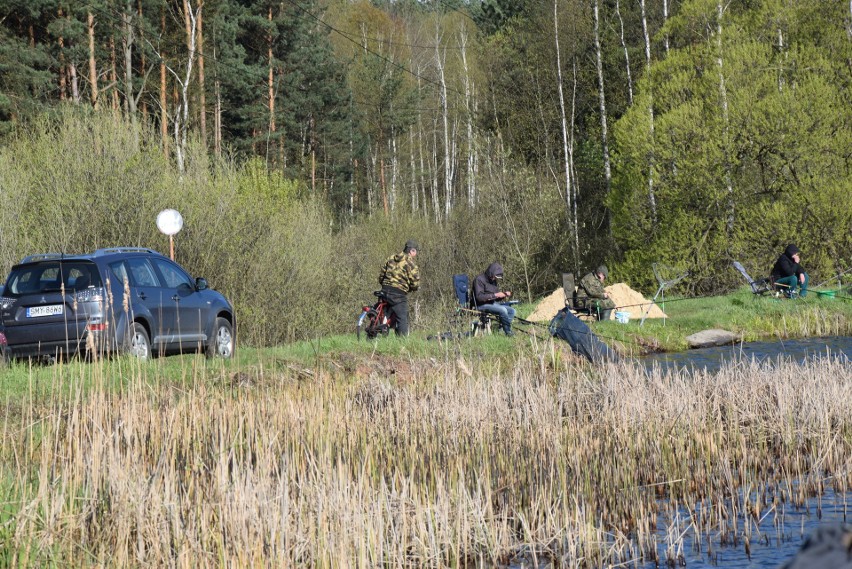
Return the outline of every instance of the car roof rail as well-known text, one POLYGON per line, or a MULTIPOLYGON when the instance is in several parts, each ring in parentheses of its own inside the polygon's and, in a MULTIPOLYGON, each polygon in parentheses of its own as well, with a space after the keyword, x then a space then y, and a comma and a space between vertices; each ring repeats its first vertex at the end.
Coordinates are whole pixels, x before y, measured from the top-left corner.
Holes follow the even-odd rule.
POLYGON ((63 253, 42 253, 40 254, 35 254, 27 256, 22 259, 19 264, 23 264, 33 262, 48 260, 61 259, 68 256, 63 253))
POLYGON ((107 248, 97 249, 93 254, 93 256, 100 256, 119 253, 144 253, 160 255, 157 251, 148 248, 138 247, 116 247, 112 248, 107 248))

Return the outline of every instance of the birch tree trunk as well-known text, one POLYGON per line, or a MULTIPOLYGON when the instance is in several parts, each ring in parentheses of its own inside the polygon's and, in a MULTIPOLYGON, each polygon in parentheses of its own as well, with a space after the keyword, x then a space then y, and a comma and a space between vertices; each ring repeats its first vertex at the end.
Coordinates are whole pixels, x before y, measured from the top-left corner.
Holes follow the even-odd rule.
MULTIPOLYGON (((663 25, 665 25, 668 19, 668 0, 663 0, 662 4, 663 6, 663 25)), ((669 51, 669 37, 666 33, 663 38, 664 42, 664 48, 667 55, 669 51)))
POLYGON ((561 123, 563 150, 565 185, 565 191, 566 207, 572 232, 577 234, 577 228, 573 223, 571 218, 572 206, 572 190, 570 160, 568 138, 568 129, 565 100, 563 88, 563 83, 561 59, 561 52, 559 40, 559 35, 558 0, 554 0, 553 4, 554 18, 554 35, 556 56, 557 76, 557 86, 561 118, 561 123))
POLYGON ((442 213, 443 211, 439 194, 438 179, 437 173, 438 171, 438 145, 437 134, 438 130, 436 122, 437 118, 433 123, 432 133, 433 133, 432 139, 433 147, 431 154, 432 158, 432 175, 428 177, 431 181, 432 200, 434 209, 435 221, 439 223, 442 219, 442 213))
MULTIPOLYGON (((784 54, 786 60, 786 54, 784 51, 784 44, 783 33, 781 28, 779 25, 778 32, 778 52, 784 54)), ((783 73, 779 72, 778 75, 778 89, 780 93, 783 89, 784 77, 783 73)))
POLYGON ((109 39, 110 61, 110 85, 112 89, 111 97, 112 103, 112 111, 117 112, 119 108, 119 96, 116 87, 118 81, 117 76, 116 52, 114 39, 111 34, 109 39))
MULTIPOLYGON (((137 98, 137 104, 140 108, 143 124, 148 124, 148 107, 146 99, 142 99, 140 106, 139 99, 147 86, 147 76, 150 69, 147 67, 145 51, 141 49, 139 50, 140 62, 140 69, 145 74, 137 98)), ((137 0, 137 16, 140 23, 144 22, 142 6, 142 0, 137 0)), ((144 34, 144 27, 140 25, 138 31, 140 43, 144 44, 147 40, 144 34)))
POLYGON ((131 0, 126 0, 125 5, 125 9, 122 15, 122 25, 124 33, 123 43, 124 61, 125 103, 127 113, 135 130, 137 122, 136 111, 136 100, 133 83, 132 53, 134 41, 133 9, 131 0))
POLYGON ((575 55, 572 59, 573 82, 572 83, 572 98, 570 118, 570 134, 568 142, 568 167, 569 171, 566 175, 573 183, 571 188, 566 190, 574 193, 571 200, 573 211, 573 229, 574 245, 573 249, 575 273, 579 271, 579 229, 578 206, 579 186, 573 159, 574 155, 573 151, 575 138, 574 136, 576 109, 576 101, 578 89, 578 81, 577 60, 575 55))
POLYGON ((417 175, 414 150, 415 146, 414 128, 413 123, 409 128, 409 157, 410 179, 410 200, 411 210, 413 214, 418 213, 419 207, 419 195, 417 179, 417 175))
POLYGON ((459 45, 463 68, 467 139, 467 191, 468 205, 474 207, 476 203, 476 164, 477 158, 474 140, 473 117, 474 115, 472 97, 473 87, 467 60, 467 35, 466 28, 462 28, 459 34, 459 45))
MULTIPOLYGON (((594 38, 596 54, 596 65, 599 89, 598 94, 601 122, 601 139, 604 164, 605 186, 605 197, 609 196, 611 188, 611 168, 608 141, 608 127, 607 120, 602 59, 602 54, 599 30, 599 0, 594 0, 594 38)), ((609 227, 608 213, 607 215, 607 224, 609 227)))
POLYGON ((94 31, 95 24, 92 12, 88 10, 87 17, 88 38, 89 52, 89 77, 91 102, 94 109, 98 110, 98 80, 96 60, 95 56, 94 31))
POLYGON ((729 152, 730 144, 730 131, 728 101, 724 70, 723 45, 723 31, 722 22, 724 15, 724 8, 721 0, 717 0, 717 63, 719 74, 719 87, 723 126, 723 164, 727 195, 727 211, 726 228, 728 233, 732 232, 735 220, 735 203, 732 184, 731 164, 729 152))
POLYGON ((616 0, 615 7, 620 26, 620 40, 624 53, 625 59, 628 94, 628 102, 631 106, 633 102, 633 89, 632 76, 629 55, 624 33, 624 23, 620 11, 620 7, 619 0, 616 0))
POLYGON ((68 66, 71 90, 72 101, 76 104, 80 104, 80 97, 79 84, 77 72, 75 63, 71 62, 68 66))
MULTIPOLYGON (((58 58, 60 63, 59 70, 60 101, 64 101, 67 97, 67 70, 65 62, 65 48, 64 37, 60 34, 57 39, 59 50, 59 54, 58 58)), ((58 18, 61 19, 64 17, 62 8, 60 7, 57 13, 58 18)))
MULTIPOLYGON (((160 127, 162 147, 165 154, 168 155, 169 146, 168 127, 169 122, 168 118, 167 87, 167 68, 165 59, 161 53, 160 58, 160 91, 159 95, 160 111, 160 127)), ((165 36, 166 30, 165 7, 161 8, 161 35, 165 36)))
MULTIPOLYGON (((268 72, 268 105, 269 115, 266 154, 267 164, 268 164, 270 153, 270 140, 273 136, 276 130, 275 111, 274 76, 273 53, 273 37, 271 31, 267 38, 268 72)), ((271 24, 273 19, 272 8, 270 7, 268 11, 268 20, 271 24)))
MULTIPOLYGON (((654 185, 655 156, 654 147, 655 127, 654 102, 651 82, 649 79, 649 103, 648 107, 649 117, 649 125, 650 147, 648 169, 648 185, 649 203, 651 211, 652 224, 657 225, 657 209, 654 185)), ((647 16, 645 0, 640 0, 641 16, 644 40, 645 44, 646 68, 646 72, 650 78, 651 56, 651 46, 647 22, 647 16)))
POLYGON ((196 46, 197 14, 192 7, 191 0, 184 0, 185 20, 187 28, 187 48, 188 54, 182 78, 177 71, 167 66, 180 87, 180 97, 173 124, 173 131, 175 143, 175 155, 179 173, 185 172, 185 158, 188 128, 189 106, 189 86, 196 55, 196 46))
POLYGON ((199 95, 199 123, 201 138, 206 148, 207 146, 206 100, 205 83, 205 65, 203 35, 203 3, 200 3, 198 10, 197 38, 198 52, 198 73, 199 95))
POLYGON ((392 129, 390 145, 391 157, 391 173, 390 196, 390 207, 391 211, 395 211, 397 193, 398 163, 396 132, 392 129))
POLYGON ((214 87, 216 102, 215 100, 214 121, 214 152, 217 157, 220 157, 222 152, 222 109, 221 86, 220 82, 217 78, 214 82, 214 87))
POLYGON ((452 178, 453 180, 452 163, 450 152, 450 139, 448 97, 445 73, 446 55, 446 48, 441 54, 441 37, 436 29, 435 43, 436 55, 436 63, 439 75, 441 116, 443 125, 443 136, 444 146, 443 150, 444 162, 444 213, 445 217, 449 216, 452 210, 453 197, 452 178))

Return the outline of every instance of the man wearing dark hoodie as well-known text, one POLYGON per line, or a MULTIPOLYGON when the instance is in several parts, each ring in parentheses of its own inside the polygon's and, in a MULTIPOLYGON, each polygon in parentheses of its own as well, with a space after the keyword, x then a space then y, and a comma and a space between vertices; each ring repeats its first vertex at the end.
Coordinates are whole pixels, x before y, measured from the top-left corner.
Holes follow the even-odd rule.
POLYGON ((503 278, 503 266, 495 261, 487 268, 485 272, 476 277, 474 284, 474 296, 478 310, 497 315, 499 318, 502 330, 508 336, 514 336, 511 325, 515 315, 515 310, 510 305, 500 304, 500 300, 505 300, 511 297, 511 291, 502 291, 500 286, 503 278))
POLYGON ((797 290, 800 297, 806 297, 809 278, 808 274, 803 269, 800 264, 800 251, 796 245, 791 244, 786 247, 784 252, 777 260, 771 272, 770 278, 775 285, 780 287, 788 296, 792 296, 797 290))

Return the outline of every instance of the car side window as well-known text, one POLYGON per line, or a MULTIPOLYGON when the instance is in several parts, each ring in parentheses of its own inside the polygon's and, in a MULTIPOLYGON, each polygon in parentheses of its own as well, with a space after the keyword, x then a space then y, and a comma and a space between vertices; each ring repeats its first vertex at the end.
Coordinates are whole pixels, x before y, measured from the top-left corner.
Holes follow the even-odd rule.
POLYGON ((126 267, 123 261, 118 261, 109 264, 109 267, 112 274, 118 281, 122 287, 127 283, 129 284, 130 280, 127 271, 126 267))
POLYGON ((158 269, 163 279, 164 283, 167 288, 172 288, 176 289, 182 287, 194 288, 193 282, 180 268, 168 261, 160 259, 154 259, 154 262, 158 269))
POLYGON ((147 259, 141 258, 128 258, 127 262, 132 280, 134 285, 144 287, 156 287, 160 286, 153 269, 147 259))

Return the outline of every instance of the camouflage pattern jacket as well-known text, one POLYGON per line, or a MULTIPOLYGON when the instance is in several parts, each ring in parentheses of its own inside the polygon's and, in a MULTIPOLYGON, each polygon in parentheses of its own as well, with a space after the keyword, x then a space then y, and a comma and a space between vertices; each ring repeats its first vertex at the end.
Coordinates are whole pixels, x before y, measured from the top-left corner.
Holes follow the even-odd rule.
POLYGON ((400 290, 406 293, 418 291, 420 279, 419 270, 411 255, 401 252, 388 258, 379 275, 379 284, 382 286, 389 286, 400 290))
POLYGON ((590 272, 581 279, 579 283, 576 295, 578 300, 586 300, 587 298, 600 299, 604 299, 606 291, 602 283, 594 273, 590 272))

